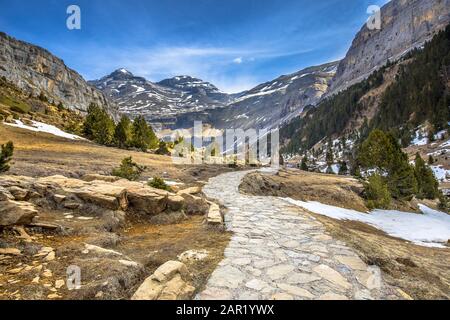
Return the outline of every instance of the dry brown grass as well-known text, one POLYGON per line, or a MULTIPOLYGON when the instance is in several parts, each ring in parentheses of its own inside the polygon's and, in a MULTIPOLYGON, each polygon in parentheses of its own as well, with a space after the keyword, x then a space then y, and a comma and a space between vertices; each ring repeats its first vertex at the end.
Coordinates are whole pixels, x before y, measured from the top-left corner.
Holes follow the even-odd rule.
POLYGON ((387 235, 383 232, 375 228, 360 222, 350 221, 341 221, 315 214, 313 215, 324 224, 328 231, 334 238, 342 240, 348 245, 355 249, 366 263, 379 266, 383 270, 385 279, 390 284, 400 288, 414 299, 450 299, 450 249, 443 249, 423 247, 387 235))
POLYGON ((170 179, 178 179, 188 184, 206 180, 230 169, 226 166, 208 165, 175 165, 170 157, 134 151, 101 146, 87 141, 69 140, 48 134, 29 131, 0 124, 0 144, 12 140, 15 146, 15 151, 10 173, 12 174, 32 176, 46 176, 58 174, 71 177, 79 177, 89 173, 110 174, 113 168, 117 167, 123 158, 132 156, 134 161, 147 167, 142 178, 150 178, 154 176, 160 176, 170 179))
POLYGON ((134 260, 144 264, 148 274, 152 273, 161 265, 169 260, 177 260, 177 256, 188 250, 200 250, 204 249, 208 251, 208 256, 205 260, 188 265, 188 269, 192 273, 193 279, 193 283, 198 293, 203 288, 210 274, 214 271, 218 264, 224 257, 224 251, 229 242, 231 234, 226 232, 222 232, 207 228, 203 221, 203 217, 191 217, 190 219, 177 224, 157 226, 148 224, 144 225, 136 225, 126 231, 121 235, 124 241, 116 248, 121 252, 130 257, 134 260))
POLYGON ((355 179, 341 176, 313 173, 292 169, 280 170, 277 175, 270 175, 258 173, 251 174, 246 177, 240 187, 241 191, 248 194, 257 195, 268 195, 284 197, 289 197, 297 200, 306 201, 319 201, 326 204, 365 212, 369 211, 360 195, 363 190, 363 186, 355 179))

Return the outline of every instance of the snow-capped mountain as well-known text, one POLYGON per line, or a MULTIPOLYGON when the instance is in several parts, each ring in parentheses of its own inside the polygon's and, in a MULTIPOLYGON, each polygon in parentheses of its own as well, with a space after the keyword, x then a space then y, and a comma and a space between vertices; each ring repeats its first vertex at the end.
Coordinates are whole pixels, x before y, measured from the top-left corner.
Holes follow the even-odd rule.
POLYGON ((125 69, 118 69, 111 74, 101 79, 90 82, 118 104, 120 112, 131 116, 144 115, 148 121, 157 126, 175 129, 182 128, 191 128, 194 121, 201 121, 218 129, 229 128, 263 128, 278 125, 300 114, 309 105, 315 105, 326 91, 331 79, 335 74, 338 62, 333 62, 319 66, 307 68, 293 74, 285 75, 239 94, 230 95, 222 92, 212 84, 199 79, 188 76, 180 76, 153 83, 144 78, 135 76, 125 69))
POLYGON ((221 129, 226 128, 264 128, 278 125, 302 113, 305 107, 316 104, 327 90, 330 82, 336 71, 339 62, 333 62, 319 66, 307 68, 298 72, 289 75, 285 75, 269 82, 264 83, 250 90, 237 95, 226 107, 206 111, 183 114, 177 117, 177 121, 174 127, 178 128, 182 127, 187 128, 191 126, 194 120, 201 120, 212 125, 213 127, 221 129))
POLYGON ((190 95, 194 98, 200 102, 197 103, 206 105, 209 104, 217 104, 217 102, 228 103, 232 100, 231 96, 225 93, 220 91, 217 87, 210 83, 199 79, 188 76, 179 76, 172 78, 163 80, 158 83, 159 85, 181 91, 190 95))
POLYGON ((155 122, 165 122, 169 121, 178 115, 188 112, 195 112, 225 106, 230 100, 230 96, 221 92, 213 85, 205 81, 187 76, 181 76, 164 80, 158 83, 151 82, 142 77, 135 76, 126 69, 118 69, 109 75, 104 77, 99 80, 90 81, 90 83, 105 93, 111 99, 117 103, 119 107, 119 111, 132 117, 139 115, 144 115, 148 121, 155 122))

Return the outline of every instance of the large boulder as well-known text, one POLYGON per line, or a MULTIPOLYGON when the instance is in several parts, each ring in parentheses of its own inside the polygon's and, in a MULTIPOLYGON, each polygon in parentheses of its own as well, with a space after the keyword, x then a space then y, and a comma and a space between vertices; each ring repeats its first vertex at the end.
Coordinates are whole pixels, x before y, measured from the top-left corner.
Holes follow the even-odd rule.
POLYGON ((26 202, 18 202, 10 200, 0 202, 0 226, 3 227, 19 225, 27 225, 32 223, 33 219, 38 213, 38 212, 33 204, 26 202))
POLYGON ((203 215, 207 214, 209 209, 209 205, 207 201, 203 198, 187 193, 177 193, 184 199, 185 203, 185 210, 186 214, 193 215, 203 215))
POLYGON ((94 204, 100 207, 113 210, 126 210, 128 206, 128 201, 127 196, 126 189, 121 187, 105 183, 95 183, 98 181, 94 181, 91 185, 78 189, 72 191, 74 195, 81 199, 85 202, 94 204))
POLYGON ((147 278, 138 289, 132 297, 132 300, 186 300, 192 298, 195 288, 190 283, 191 277, 186 267, 183 263, 176 261, 168 261, 157 269, 154 274, 147 278))
POLYGON ((53 176, 49 177, 41 178, 36 181, 42 186, 47 186, 47 189, 56 189, 58 193, 62 193, 66 196, 73 196, 84 201, 98 206, 104 208, 112 210, 126 210, 128 206, 127 196, 125 188, 106 182, 97 180, 90 182, 83 181, 78 179, 69 178, 62 176, 53 176))
MULTIPOLYGON (((141 182, 136 182, 125 180, 119 180, 113 184, 123 187, 127 190, 127 195, 130 207, 133 211, 143 213, 149 215, 156 215, 162 213, 168 208, 169 198, 172 194, 166 191, 154 188, 151 187, 141 182)), ((177 206, 176 202, 180 199, 172 198, 170 202, 171 204, 171 210, 177 206)))

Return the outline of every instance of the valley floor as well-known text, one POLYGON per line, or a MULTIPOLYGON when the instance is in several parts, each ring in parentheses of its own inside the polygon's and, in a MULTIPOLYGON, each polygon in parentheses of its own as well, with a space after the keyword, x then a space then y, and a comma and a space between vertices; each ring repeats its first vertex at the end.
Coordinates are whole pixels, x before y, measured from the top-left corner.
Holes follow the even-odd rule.
POLYGON ((204 195, 223 204, 228 232, 205 227, 203 216, 192 216, 170 225, 155 225, 143 220, 130 221, 125 227, 117 229, 110 226, 110 220, 78 212, 72 213, 42 209, 39 216, 47 222, 60 224, 76 231, 65 235, 46 229, 26 229, 27 234, 23 234, 21 228, 4 230, 0 242, 0 299, 129 299, 144 280, 163 264, 188 250, 208 250, 207 259, 187 263, 197 299, 410 299, 449 299, 450 272, 448 268, 450 250, 422 247, 391 236, 364 223, 338 220, 313 213, 285 201, 279 197, 289 197, 305 201, 318 201, 330 205, 362 211, 367 210, 360 194, 362 186, 356 180, 320 174, 305 174, 298 171, 280 171, 278 175, 259 173, 238 172, 227 167, 210 165, 188 166, 174 165, 169 157, 104 147, 82 140, 69 140, 51 135, 0 125, 0 144, 12 139, 16 148, 11 170, 8 175, 35 177, 58 175, 79 178, 87 174, 109 174, 124 157, 132 156, 134 161, 146 167, 142 180, 157 176, 180 183, 176 188, 203 187, 204 195), (67 290, 65 283, 67 266, 78 265, 82 267, 83 290, 67 290), (20 253, 13 250, 7 251, 12 248, 20 248, 20 253))

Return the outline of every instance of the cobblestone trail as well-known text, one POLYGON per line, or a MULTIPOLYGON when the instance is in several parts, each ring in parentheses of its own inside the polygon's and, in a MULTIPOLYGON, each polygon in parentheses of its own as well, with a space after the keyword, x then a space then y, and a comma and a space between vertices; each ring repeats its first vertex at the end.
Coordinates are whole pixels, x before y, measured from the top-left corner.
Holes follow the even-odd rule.
POLYGON ((210 277, 205 290, 198 294, 197 299, 251 300, 268 299, 290 300, 295 299, 398 299, 398 291, 383 282, 379 269, 374 266, 367 266, 349 247, 327 235, 324 226, 304 210, 293 206, 280 198, 272 197, 247 196, 239 193, 238 188, 241 181, 248 172, 231 172, 211 179, 204 189, 205 195, 218 201, 228 209, 225 218, 227 230, 234 233, 225 253, 225 258, 210 277))

